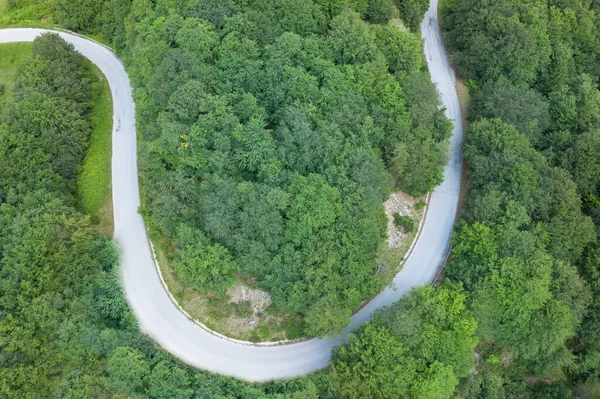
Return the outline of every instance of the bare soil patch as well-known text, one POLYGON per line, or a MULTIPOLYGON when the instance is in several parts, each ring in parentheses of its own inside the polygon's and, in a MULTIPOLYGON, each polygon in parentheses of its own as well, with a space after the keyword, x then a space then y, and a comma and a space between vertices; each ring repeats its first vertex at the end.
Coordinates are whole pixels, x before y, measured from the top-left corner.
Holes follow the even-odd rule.
POLYGON ((246 302, 249 302, 254 313, 264 312, 271 304, 271 299, 269 293, 259 289, 255 289, 242 285, 238 285, 227 291, 227 294, 230 298, 229 302, 238 304, 246 302))

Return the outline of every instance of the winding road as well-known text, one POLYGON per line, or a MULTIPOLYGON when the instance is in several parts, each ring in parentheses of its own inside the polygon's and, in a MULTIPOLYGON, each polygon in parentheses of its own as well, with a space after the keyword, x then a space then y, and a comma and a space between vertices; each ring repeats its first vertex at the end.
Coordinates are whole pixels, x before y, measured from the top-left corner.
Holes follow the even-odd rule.
MULTIPOLYGON (((460 189, 462 162, 460 147, 463 133, 462 122, 453 73, 447 60, 439 27, 437 12, 438 0, 433 0, 421 26, 425 53, 432 78, 441 93, 447 116, 454 120, 454 133, 451 139, 451 160, 445 171, 445 180, 432 194, 427 218, 423 225, 421 235, 403 269, 394 279, 394 289, 387 288, 353 316, 351 324, 343 335, 329 339, 315 339, 287 345, 263 347, 246 345, 221 338, 203 329, 189 320, 173 303, 164 289, 155 268, 153 253, 148 241, 143 220, 137 212, 140 201, 137 173, 135 111, 129 79, 119 58, 108 48, 87 38, 60 31, 61 36, 101 69, 110 84, 114 106, 112 174, 115 238, 121 249, 122 257, 122 277, 126 296, 143 332, 153 338, 157 343, 182 361, 198 368, 251 381, 262 381, 302 375, 325 367, 330 357, 331 349, 340 343, 351 329, 367 321, 375 310, 396 301, 410 288, 431 282, 439 266, 444 260, 453 228, 460 189)), ((31 41, 46 29, 0 29, 0 43, 31 41)))

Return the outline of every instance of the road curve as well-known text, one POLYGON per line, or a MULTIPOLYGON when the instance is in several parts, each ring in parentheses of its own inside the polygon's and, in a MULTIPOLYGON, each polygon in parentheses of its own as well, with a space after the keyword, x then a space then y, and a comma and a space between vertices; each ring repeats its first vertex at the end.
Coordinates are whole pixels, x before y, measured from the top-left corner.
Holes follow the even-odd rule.
MULTIPOLYGON (((135 111, 129 79, 121 62, 111 50, 96 42, 70 33, 58 32, 61 36, 101 69, 110 84, 113 100, 113 139, 112 176, 115 231, 114 238, 121 248, 122 260, 122 277, 126 296, 143 332, 150 336, 162 347, 186 363, 199 368, 251 381, 263 381, 305 374, 325 367, 330 357, 331 349, 340 343, 350 330, 368 320, 373 311, 382 306, 389 305, 398 300, 409 288, 430 282, 445 256, 454 223, 460 187, 462 161, 460 149, 462 138, 462 121, 454 83, 454 76, 446 57, 437 17, 437 0, 433 0, 421 26, 425 52, 431 75, 441 94, 447 116, 454 120, 454 133, 451 139, 451 160, 445 171, 445 181, 432 194, 427 218, 423 226, 421 235, 403 269, 394 279, 395 289, 385 289, 354 316, 345 334, 331 339, 318 339, 282 346, 261 347, 244 345, 222 339, 204 330, 185 317, 170 300, 157 275, 143 220, 137 212, 140 201, 137 173, 135 111)), ((35 29, 2 29, 0 33, 0 43, 30 41, 47 30, 35 29)))

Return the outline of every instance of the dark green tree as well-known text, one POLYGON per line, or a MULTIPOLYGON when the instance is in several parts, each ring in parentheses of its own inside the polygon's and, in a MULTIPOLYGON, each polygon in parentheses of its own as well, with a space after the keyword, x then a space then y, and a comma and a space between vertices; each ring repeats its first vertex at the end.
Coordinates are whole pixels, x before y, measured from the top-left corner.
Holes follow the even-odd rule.
POLYGON ((399 7, 401 14, 401 16, 404 21, 411 30, 416 31, 424 17, 425 14, 429 7, 429 2, 426 0, 399 0, 399 7))

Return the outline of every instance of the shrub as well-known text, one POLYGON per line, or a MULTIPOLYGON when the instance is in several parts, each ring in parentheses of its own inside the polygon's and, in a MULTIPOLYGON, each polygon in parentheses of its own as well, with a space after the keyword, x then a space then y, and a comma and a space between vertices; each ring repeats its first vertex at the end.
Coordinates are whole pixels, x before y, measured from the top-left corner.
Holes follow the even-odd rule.
POLYGON ((414 204, 414 209, 418 212, 422 211, 425 207, 426 206, 426 202, 422 200, 420 200, 414 204))
POLYGON ((226 319, 230 317, 232 313, 232 307, 228 303, 226 297, 220 297, 215 296, 215 297, 208 297, 209 314, 216 319, 222 320, 226 319))
POLYGON ((253 315, 253 310, 250 301, 242 301, 242 302, 234 304, 235 311, 238 316, 243 318, 247 318, 253 315))
POLYGON ((408 216, 403 216, 398 213, 393 214, 394 220, 394 224, 405 232, 410 233, 414 231, 414 223, 412 219, 408 216))

